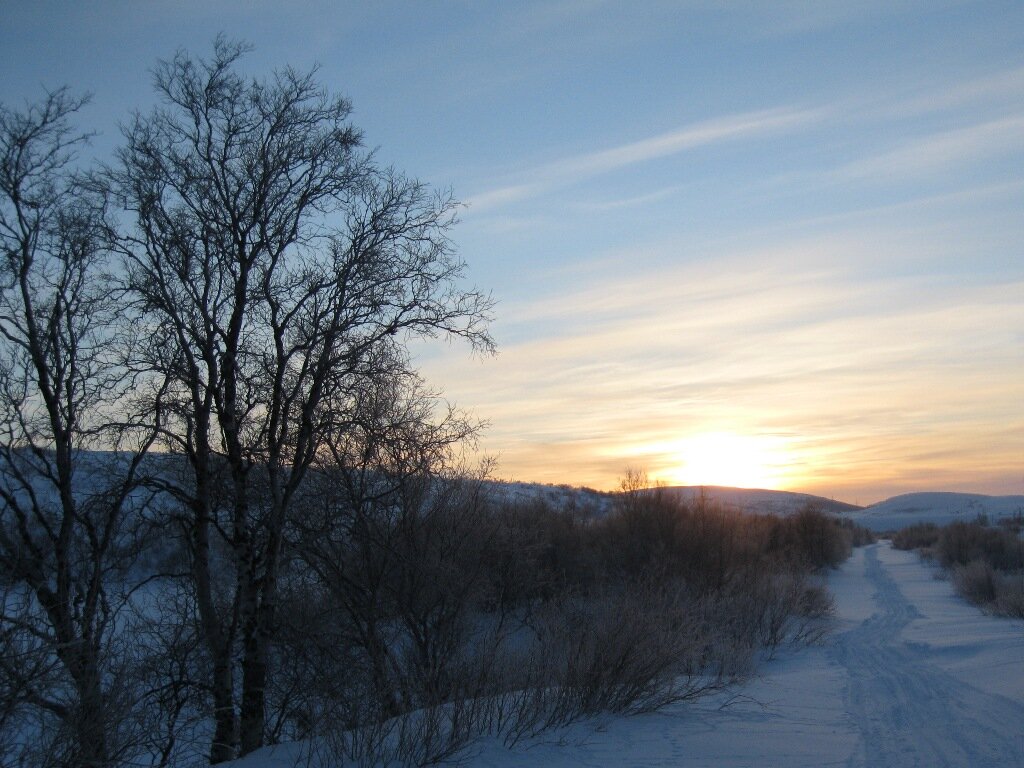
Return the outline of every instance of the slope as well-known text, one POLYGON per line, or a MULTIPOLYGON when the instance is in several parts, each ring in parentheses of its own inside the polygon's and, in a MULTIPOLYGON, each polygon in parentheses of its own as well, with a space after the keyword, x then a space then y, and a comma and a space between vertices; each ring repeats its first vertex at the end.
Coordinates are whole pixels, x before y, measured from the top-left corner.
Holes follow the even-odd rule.
POLYGON ((913 524, 930 522, 941 526, 956 521, 970 521, 984 514, 992 524, 1000 519, 1024 513, 1024 495, 992 496, 977 494, 942 492, 920 492, 900 495, 845 515, 857 523, 875 531, 897 530, 913 524))

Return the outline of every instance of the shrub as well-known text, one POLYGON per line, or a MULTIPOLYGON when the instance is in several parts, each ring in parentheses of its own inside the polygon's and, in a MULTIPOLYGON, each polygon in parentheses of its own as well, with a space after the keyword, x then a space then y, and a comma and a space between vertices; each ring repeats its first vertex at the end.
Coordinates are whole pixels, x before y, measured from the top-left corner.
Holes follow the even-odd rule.
POLYGON ((906 550, 932 548, 937 542, 940 534, 940 528, 933 523, 919 523, 895 532, 892 537, 892 544, 897 549, 906 550))
POLYGON ((970 602, 999 615, 1024 617, 1024 541, 1019 538, 1014 522, 990 528, 983 516, 971 522, 956 522, 941 528, 931 524, 916 525, 894 534, 893 545, 902 549, 916 548, 924 556, 935 555, 941 565, 950 573, 957 592, 970 602))
POLYGON ((1018 618, 1024 618, 1024 570, 1014 574, 1000 574, 996 597, 993 607, 993 611, 998 614, 1018 618))
POLYGON ((833 518, 828 516, 815 506, 809 505, 787 521, 792 526, 795 539, 796 550, 812 568, 837 567, 850 555, 852 536, 833 518))
POLYGON ((975 560, 983 560, 999 570, 1016 570, 1024 568, 1024 551, 1019 538, 1010 531, 987 527, 977 522, 969 523, 955 522, 942 529, 937 545, 940 562, 947 567, 955 565, 965 565, 975 560))
POLYGON ((953 582, 958 592, 971 602, 975 604, 985 606, 995 601, 998 589, 998 575, 995 569, 988 563, 979 559, 963 565, 956 565, 953 569, 953 582))
POLYGON ((877 538, 871 530, 855 523, 851 520, 843 518, 838 518, 837 521, 841 528, 849 532, 851 543, 853 547, 867 546, 876 542, 877 538))
POLYGON ((607 512, 557 507, 546 501, 488 503, 474 484, 424 485, 419 491, 353 502, 325 492, 310 503, 333 504, 326 526, 317 525, 321 514, 312 509, 301 551, 318 576, 317 590, 298 581, 289 593, 296 630, 289 638, 289 658, 319 660, 318 664, 279 665, 290 677, 272 697, 283 713, 281 734, 322 733, 341 762, 424 764, 449 757, 471 740, 487 733, 508 742, 602 712, 643 713, 717 689, 748 674, 754 655, 787 642, 812 642, 825 631, 832 604, 827 592, 811 575, 815 569, 836 565, 849 551, 853 530, 813 508, 787 519, 737 513, 703 500, 689 505, 669 489, 628 488, 607 512))
POLYGON ((1024 510, 1019 509, 1011 516, 1000 519, 999 525, 1007 530, 1019 535, 1022 529, 1024 529, 1024 510))
POLYGON ((783 561, 798 564, 803 568, 813 570, 829 567, 835 568, 849 556, 854 536, 853 528, 826 514, 814 505, 809 505, 796 514, 785 518, 762 518, 768 527, 767 550, 783 561))
POLYGON ((728 676, 737 676, 746 667, 745 660, 736 657, 736 648, 717 632, 705 609, 683 587, 647 584, 625 589, 603 591, 587 597, 571 597, 548 606, 538 624, 532 673, 538 676, 533 687, 551 692, 544 714, 547 724, 565 724, 581 717, 601 712, 634 713, 653 711, 673 702, 691 698, 720 686, 728 676))

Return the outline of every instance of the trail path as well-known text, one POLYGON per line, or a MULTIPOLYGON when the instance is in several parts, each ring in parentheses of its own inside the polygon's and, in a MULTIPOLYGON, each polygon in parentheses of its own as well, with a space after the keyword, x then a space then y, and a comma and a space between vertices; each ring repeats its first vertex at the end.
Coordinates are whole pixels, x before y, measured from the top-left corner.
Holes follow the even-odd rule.
POLYGON ((923 618, 915 605, 908 600, 880 558, 877 545, 865 550, 865 578, 873 588, 877 612, 857 626, 837 636, 830 655, 846 670, 848 677, 844 695, 847 710, 861 737, 858 750, 851 756, 848 765, 884 768, 959 766, 1024 766, 1024 705, 999 694, 985 691, 958 679, 938 666, 932 659, 936 652, 927 645, 905 642, 901 633, 913 620, 923 618))

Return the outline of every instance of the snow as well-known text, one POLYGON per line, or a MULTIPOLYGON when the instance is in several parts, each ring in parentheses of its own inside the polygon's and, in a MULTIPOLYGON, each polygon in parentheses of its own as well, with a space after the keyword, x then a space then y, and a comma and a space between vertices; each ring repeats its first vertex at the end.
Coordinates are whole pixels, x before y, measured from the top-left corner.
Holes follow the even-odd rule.
MULTIPOLYGON (((1024 760, 1024 705, 977 680, 951 675, 948 664, 964 658, 978 643, 956 621, 960 612, 953 609, 955 601, 947 582, 926 594, 936 611, 927 619, 918 599, 901 588, 905 581, 921 582, 922 572, 929 569, 905 553, 895 553, 886 545, 867 548, 862 562, 865 584, 874 590, 875 613, 855 626, 836 635, 828 653, 847 672, 842 698, 850 719, 860 736, 857 750, 850 757, 850 766, 992 766, 1021 765, 1024 760), (935 651, 932 642, 952 637, 941 654, 935 651)), ((1024 677, 1024 656, 1010 647, 995 655, 1004 674, 1013 674, 1019 683, 1024 677)))
POLYGON ((542 738, 538 743, 510 751, 496 744, 487 744, 469 765, 493 768, 534 765, 558 768, 577 766, 692 766, 700 768, 771 765, 772 756, 785 756, 786 765, 824 766, 830 764, 828 756, 853 750, 855 740, 833 695, 841 681, 820 649, 812 649, 800 659, 790 654, 767 665, 768 674, 740 691, 649 715, 581 724, 542 738))
MULTIPOLYGON (((959 600, 948 581, 935 578, 935 569, 910 553, 895 551, 885 542, 860 549, 829 579, 838 609, 833 633, 819 646, 789 650, 761 666, 759 677, 741 689, 653 714, 627 718, 609 717, 577 724, 509 749, 494 740, 480 742, 463 758, 473 768, 505 768, 528 765, 562 768, 581 766, 685 766, 697 768, 823 768, 909 768, 913 766, 1024 766, 1024 621, 993 618, 959 600)), ((295 764, 296 745, 284 745, 238 761, 235 768, 282 768, 295 764)))
POLYGON ((612 507, 614 498, 612 494, 591 489, 571 486, 509 481, 490 481, 489 492, 492 499, 498 502, 512 504, 542 501, 557 509, 576 509, 600 515, 608 513, 612 507))
POLYGON ((939 492, 902 494, 863 509, 849 513, 843 516, 874 531, 896 530, 918 523, 932 523, 943 525, 957 521, 972 521, 980 514, 986 515, 991 523, 1024 512, 1024 495, 994 496, 978 494, 939 492))
POLYGON ((916 554, 886 547, 879 549, 879 557, 898 583, 902 592, 915 606, 919 616, 902 632, 906 642, 928 653, 935 664, 967 685, 978 686, 1024 704, 1024 621, 992 618, 963 600, 950 598, 952 587, 939 566, 923 566, 916 554))

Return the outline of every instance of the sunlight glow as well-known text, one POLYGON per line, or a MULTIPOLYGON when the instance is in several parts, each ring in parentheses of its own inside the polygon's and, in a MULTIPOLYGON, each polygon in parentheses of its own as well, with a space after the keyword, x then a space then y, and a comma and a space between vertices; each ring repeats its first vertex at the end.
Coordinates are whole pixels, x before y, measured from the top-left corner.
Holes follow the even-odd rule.
POLYGON ((660 479, 673 484, 686 485, 711 485, 753 488, 779 489, 785 486, 789 465, 785 442, 778 437, 741 435, 728 432, 713 432, 695 435, 681 440, 676 450, 677 464, 661 474, 660 479))

